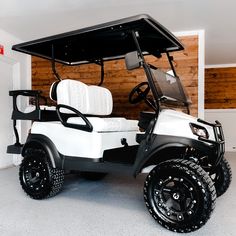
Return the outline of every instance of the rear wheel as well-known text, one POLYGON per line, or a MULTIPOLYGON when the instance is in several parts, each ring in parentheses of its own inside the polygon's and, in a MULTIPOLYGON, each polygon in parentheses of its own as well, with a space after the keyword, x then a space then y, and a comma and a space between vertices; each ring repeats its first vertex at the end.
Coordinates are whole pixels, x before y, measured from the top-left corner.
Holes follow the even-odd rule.
POLYGON ((215 185, 217 197, 221 196, 222 195, 226 192, 230 185, 232 179, 232 175, 231 168, 228 162, 224 157, 218 165, 214 174, 211 175, 211 177, 215 185))
POLYGON ((156 166, 149 174, 146 179, 144 187, 144 200, 149 211, 155 220, 164 227, 175 232, 190 232, 199 228, 205 224, 210 217, 215 205, 216 196, 214 184, 208 174, 199 166, 192 162, 185 160, 176 160, 178 159, 164 162, 156 166))
POLYGON ((19 173, 19 177, 21 185, 23 189, 31 198, 36 199, 42 199, 54 196, 61 190, 64 180, 64 171, 56 168, 52 168, 51 164, 48 160, 47 154, 44 150, 40 149, 29 149, 26 151, 26 155, 22 162, 20 166, 19 173))

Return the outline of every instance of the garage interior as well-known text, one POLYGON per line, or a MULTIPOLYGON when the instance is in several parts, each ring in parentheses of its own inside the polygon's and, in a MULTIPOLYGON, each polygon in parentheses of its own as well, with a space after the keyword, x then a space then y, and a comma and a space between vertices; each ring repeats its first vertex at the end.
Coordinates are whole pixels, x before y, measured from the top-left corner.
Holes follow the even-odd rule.
MULTIPOLYGON (((12 108, 12 98, 8 95, 10 90, 27 89, 41 90, 49 105, 55 104, 49 97, 49 89, 55 78, 51 69, 51 63, 44 59, 12 51, 11 47, 16 44, 48 36, 66 32, 142 13, 149 14, 155 19, 176 35, 185 47, 184 51, 173 53, 175 68, 183 83, 192 101, 190 109, 190 114, 211 122, 218 120, 222 123, 225 137, 226 158, 230 163, 232 170, 232 181, 228 191, 216 200, 216 208, 210 219, 204 227, 188 235, 235 235, 236 229, 234 217, 236 212, 234 197, 236 180, 234 173, 236 166, 236 129, 234 124, 236 117, 236 48, 234 27, 236 17, 234 11, 236 3, 231 0, 226 4, 220 1, 176 1, 172 0, 165 2, 160 0, 136 1, 101 1, 90 0, 77 2, 72 0, 65 1, 61 0, 45 1, 35 4, 28 0, 18 1, 4 1, 0 11, 0 87, 0 101, 3 112, 0 117, 0 135, 1 139, 0 152, 0 234, 5 236, 16 235, 135 235, 176 235, 157 224, 147 212, 143 199, 143 185, 146 175, 139 175, 137 179, 115 174, 109 174, 104 179, 97 181, 90 181, 83 178, 78 174, 65 175, 65 182, 62 192, 55 197, 39 201, 31 199, 21 189, 18 178, 19 165, 22 159, 20 155, 6 154, 6 147, 14 142, 15 138, 13 133, 11 116, 12 108)), ((140 110, 149 110, 145 103, 134 105, 128 103, 128 96, 133 87, 145 80, 144 75, 140 73, 126 72, 124 60, 105 62, 104 86, 112 92, 114 103, 113 111, 115 115, 138 120, 140 110)), ((96 65, 85 65, 70 67, 56 63, 56 68, 62 79, 72 79, 81 81, 87 84, 96 85, 100 82, 101 68, 96 65)), ((21 142, 25 142, 31 121, 20 121, 17 125, 21 142)), ((167 70, 167 58, 160 62, 151 56, 147 60, 167 70)), ((23 112, 28 105, 30 101, 22 99, 19 105, 23 112)))

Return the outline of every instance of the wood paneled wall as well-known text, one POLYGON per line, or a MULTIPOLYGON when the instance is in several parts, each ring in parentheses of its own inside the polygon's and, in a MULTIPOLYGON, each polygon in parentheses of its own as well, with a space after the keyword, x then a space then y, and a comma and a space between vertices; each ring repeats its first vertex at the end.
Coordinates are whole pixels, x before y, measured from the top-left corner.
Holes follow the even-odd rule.
MULTIPOLYGON (((141 110, 150 110, 145 103, 134 105, 128 103, 128 96, 133 87, 134 87, 141 82, 146 81, 145 75, 142 69, 131 71, 127 71, 125 68, 124 60, 105 62, 105 74, 103 86, 107 88, 112 92, 114 105, 113 112, 117 115, 137 119, 141 110)), ((186 36, 180 38, 185 47, 184 51, 173 53, 174 59, 174 63, 177 73, 180 77, 193 103, 191 107, 191 115, 197 115, 198 87, 198 36, 186 36)), ((71 67, 57 64, 57 69, 62 79, 74 79, 79 80, 88 84, 98 84, 100 81, 100 66, 91 64, 89 65, 73 66, 71 67)), ((55 80, 51 70, 51 64, 47 61, 36 57, 32 57, 32 89, 42 90, 44 96, 48 97, 50 86, 55 80)), ((161 68, 168 69, 167 57, 160 60, 158 60, 150 55, 147 60, 154 65, 161 68)))
POLYGON ((205 108, 208 109, 229 109, 236 108, 236 67, 232 67, 230 68, 214 68, 206 69, 205 72, 205 108))

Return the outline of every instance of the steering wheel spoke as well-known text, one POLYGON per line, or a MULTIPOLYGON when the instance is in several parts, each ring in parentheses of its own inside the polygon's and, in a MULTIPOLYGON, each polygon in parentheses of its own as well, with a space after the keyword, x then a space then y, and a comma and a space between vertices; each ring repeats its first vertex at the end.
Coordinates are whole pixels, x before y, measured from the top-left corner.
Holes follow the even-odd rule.
POLYGON ((135 104, 141 102, 141 101, 146 99, 148 92, 149 94, 150 88, 147 82, 143 82, 139 84, 130 92, 129 97, 129 101, 131 104, 135 104))
POLYGON ((148 93, 149 93, 150 89, 148 82, 141 82, 141 83, 137 85, 137 86, 133 88, 129 95, 129 102, 132 104, 136 104, 144 100, 146 104, 152 108, 153 110, 157 110, 155 104, 155 102, 151 99, 147 97, 148 93))

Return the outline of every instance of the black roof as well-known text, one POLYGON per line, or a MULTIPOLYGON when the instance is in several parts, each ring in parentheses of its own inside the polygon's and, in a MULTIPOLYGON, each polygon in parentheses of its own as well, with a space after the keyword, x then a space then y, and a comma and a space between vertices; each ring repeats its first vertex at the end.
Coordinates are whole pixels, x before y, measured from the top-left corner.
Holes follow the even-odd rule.
POLYGON ((157 55, 160 53, 182 50, 183 46, 175 36, 164 27, 148 15, 138 15, 85 28, 36 40, 14 45, 12 48, 13 50, 40 57, 51 60, 52 59, 63 64, 74 65, 102 60, 111 60, 117 58, 122 58, 126 53, 137 50, 132 37, 131 31, 135 31, 142 51, 151 54, 157 55), (53 46, 54 56, 52 56, 52 48, 53 46))

